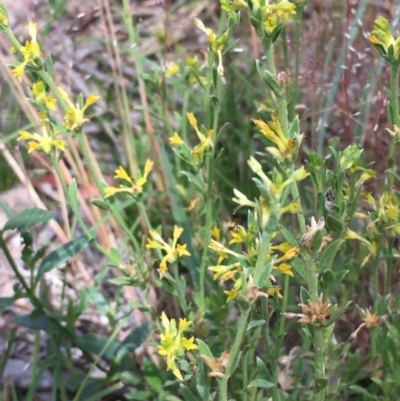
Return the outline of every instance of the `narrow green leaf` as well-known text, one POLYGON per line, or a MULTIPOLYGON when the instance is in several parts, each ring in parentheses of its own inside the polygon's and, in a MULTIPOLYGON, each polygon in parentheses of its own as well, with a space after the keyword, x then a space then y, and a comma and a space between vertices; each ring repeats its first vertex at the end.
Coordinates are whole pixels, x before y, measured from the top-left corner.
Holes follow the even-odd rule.
POLYGON ((211 358, 215 358, 214 357, 210 349, 207 344, 202 341, 203 340, 197 339, 196 338, 197 345, 198 343, 198 348, 201 355, 203 355, 207 356, 211 358))
POLYGON ((78 211, 78 191, 77 184, 75 179, 73 179, 68 189, 68 199, 70 203, 70 205, 73 211, 78 211))
POLYGON ((42 314, 37 314, 33 313, 31 314, 16 316, 14 319, 15 323, 20 326, 28 328, 34 330, 40 330, 47 331, 50 323, 49 319, 46 315, 42 314))
POLYGON ((151 331, 152 323, 150 322, 145 322, 138 327, 134 328, 128 336, 123 340, 122 345, 126 346, 129 350, 134 350, 143 344, 143 343, 147 338, 149 335, 151 331))
POLYGON ((3 230, 24 229, 31 227, 37 224, 45 224, 54 218, 51 212, 44 210, 36 208, 30 208, 32 209, 27 209, 17 214, 8 220, 3 229, 3 230))
POLYGON ((249 383, 248 388, 251 387, 256 387, 268 389, 276 386, 272 383, 268 381, 261 379, 256 379, 249 383))
POLYGON ((290 245, 295 246, 299 245, 298 244, 298 243, 294 237, 286 227, 281 224, 278 224, 278 227, 282 234, 290 245))
POLYGON ((89 243, 89 239, 84 235, 72 241, 63 245, 46 256, 39 267, 38 272, 36 278, 36 282, 39 282, 44 275, 46 273, 50 271, 54 268, 66 262, 74 256, 85 248, 86 248, 89 243))
POLYGON ((249 323, 247 327, 247 330, 250 330, 256 327, 258 327, 263 325, 267 322, 266 321, 262 319, 260 320, 254 320, 249 323))
POLYGON ((344 241, 343 239, 337 239, 331 243, 327 246, 320 261, 321 270, 324 271, 330 269, 333 262, 336 256, 336 255, 344 241))

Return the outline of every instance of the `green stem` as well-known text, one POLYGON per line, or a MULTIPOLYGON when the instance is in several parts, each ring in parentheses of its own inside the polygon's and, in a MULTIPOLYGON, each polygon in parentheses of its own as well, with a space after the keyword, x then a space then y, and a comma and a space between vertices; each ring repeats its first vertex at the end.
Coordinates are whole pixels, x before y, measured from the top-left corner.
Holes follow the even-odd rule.
MULTIPOLYGON (((314 365, 314 394, 313 401, 323 401, 325 398, 325 388, 323 384, 326 379, 324 359, 326 342, 324 340, 324 334, 325 328, 316 326, 314 326, 314 336, 313 340, 315 360, 314 365)), ((309 292, 310 302, 316 303, 318 299, 318 272, 314 261, 310 255, 306 251, 303 255, 304 262, 305 262, 308 286, 309 292)))
MULTIPOLYGON (((390 82, 391 86, 390 99, 390 103, 392 114, 393 121, 391 122, 400 129, 399 114, 398 88, 399 74, 399 65, 400 63, 396 61, 391 63, 391 80, 390 82)), ((393 166, 396 166, 393 159, 395 150, 395 139, 393 138, 390 144, 389 151, 389 160, 392 160, 393 166)))
POLYGON ((219 387, 218 396, 218 401, 228 401, 228 380, 232 375, 237 366, 237 358, 240 350, 240 346, 246 329, 249 316, 251 311, 250 305, 247 310, 242 312, 239 322, 234 343, 231 348, 231 351, 228 363, 225 372, 224 377, 218 380, 218 389, 219 387))
MULTIPOLYGON (((200 316, 203 317, 206 311, 205 293, 206 293, 205 285, 207 265, 208 245, 211 239, 211 234, 213 198, 214 165, 214 159, 215 147, 213 146, 207 151, 206 160, 207 176, 206 199, 206 211, 203 242, 203 249, 200 268, 200 303, 199 307, 200 311, 200 316)), ((206 97, 204 106, 206 111, 206 116, 210 106, 209 100, 211 88, 212 75, 209 75, 206 90, 206 97)), ((213 141, 215 142, 216 133, 218 128, 219 106, 215 106, 213 116, 213 133, 214 131, 213 141)), ((221 98, 221 93, 222 89, 221 80, 218 76, 216 86, 216 96, 218 100, 221 98)), ((209 57, 209 71, 213 71, 213 57, 209 57)), ((206 122, 210 124, 209 117, 206 117, 206 122)))
POLYGON ((294 119, 296 110, 295 107, 297 103, 298 95, 299 80, 300 62, 301 37, 302 29, 303 7, 297 7, 296 11, 295 20, 296 25, 295 34, 295 69, 293 82, 292 97, 289 107, 289 118, 291 122, 294 119))

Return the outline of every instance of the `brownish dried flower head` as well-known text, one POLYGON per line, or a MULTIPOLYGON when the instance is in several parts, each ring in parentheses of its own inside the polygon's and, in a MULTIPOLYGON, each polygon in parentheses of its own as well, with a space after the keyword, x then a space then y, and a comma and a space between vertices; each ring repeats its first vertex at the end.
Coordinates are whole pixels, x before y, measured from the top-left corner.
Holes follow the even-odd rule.
POLYGON ((309 301, 308 305, 304 304, 298 304, 302 307, 303 313, 299 320, 299 322, 315 324, 317 325, 329 319, 330 315, 330 311, 329 309, 331 304, 329 302, 323 303, 322 300, 322 293, 318 299, 316 303, 309 301))
POLYGON ((222 357, 216 358, 211 358, 205 355, 200 355, 201 357, 207 365, 211 370, 208 374, 209 377, 218 377, 223 378, 229 359, 230 355, 230 352, 226 351, 224 351, 221 356, 222 357))

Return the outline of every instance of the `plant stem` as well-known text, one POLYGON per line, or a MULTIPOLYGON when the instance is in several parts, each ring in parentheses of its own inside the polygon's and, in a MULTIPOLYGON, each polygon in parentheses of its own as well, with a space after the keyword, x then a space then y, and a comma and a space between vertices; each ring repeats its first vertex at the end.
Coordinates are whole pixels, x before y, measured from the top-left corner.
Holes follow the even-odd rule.
MULTIPOLYGON (((390 99, 390 104, 392 113, 393 125, 394 126, 400 127, 399 107, 398 94, 399 66, 399 62, 391 62, 391 78, 390 82, 391 86, 390 99)), ((395 150, 395 137, 391 141, 389 149, 389 160, 392 160, 393 166, 396 166, 393 159, 395 150)))
MULTIPOLYGON (((200 268, 200 303, 199 301, 200 316, 203 317, 206 310, 205 294, 206 290, 205 287, 207 263, 208 247, 211 237, 212 214, 212 210, 214 171, 214 157, 215 149, 213 145, 207 152, 206 157, 207 178, 206 197, 206 211, 203 241, 203 249, 200 268)), ((212 79, 212 73, 214 61, 214 56, 210 50, 208 69, 209 67, 209 73, 207 78, 207 82, 204 105, 206 113, 206 126, 209 127, 211 123, 210 118, 207 114, 210 107, 209 96, 210 98, 212 79)), ((213 140, 215 143, 216 132, 218 128, 219 106, 214 106, 213 115, 212 128, 214 133, 213 140)), ((218 76, 216 84, 216 96, 219 101, 222 88, 221 84, 221 80, 218 76)))
POLYGON ((218 389, 219 387, 218 396, 218 401, 228 401, 228 381, 230 377, 233 373, 237 366, 237 358, 240 350, 240 346, 247 326, 247 322, 251 311, 250 305, 247 310, 242 312, 239 322, 235 339, 234 343, 231 348, 231 352, 224 376, 224 377, 218 380, 218 389))

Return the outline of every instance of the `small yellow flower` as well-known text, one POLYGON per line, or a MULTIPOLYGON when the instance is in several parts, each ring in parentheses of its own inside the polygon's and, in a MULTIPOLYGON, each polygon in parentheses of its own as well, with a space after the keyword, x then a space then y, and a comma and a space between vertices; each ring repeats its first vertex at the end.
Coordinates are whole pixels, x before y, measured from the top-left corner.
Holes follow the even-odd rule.
POLYGON ((236 289, 231 289, 233 290, 228 290, 223 292, 227 295, 228 295, 226 302, 228 303, 230 301, 234 299, 240 295, 240 291, 236 289))
POLYGON ((180 69, 179 65, 175 62, 173 62, 169 64, 165 70, 165 75, 168 76, 175 75, 180 73, 180 69))
POLYGON ((67 102, 68 106, 67 112, 64 117, 64 123, 66 128, 72 131, 82 126, 85 122, 89 121, 84 115, 86 109, 96 102, 97 102, 100 96, 92 94, 87 98, 85 103, 82 108, 78 104, 74 105, 70 99, 67 93, 60 87, 57 88, 62 98, 67 102))
POLYGON ((172 145, 178 145, 178 146, 182 145, 183 141, 180 136, 179 136, 177 132, 175 132, 173 136, 170 138, 169 139, 169 140, 172 145))
POLYGON ((389 55, 389 50, 390 46, 393 46, 393 56, 394 60, 398 60, 400 56, 400 34, 396 39, 394 38, 390 28, 389 21, 383 17, 379 17, 375 22, 375 25, 373 30, 368 38, 369 41, 378 47, 382 49, 381 55, 387 59, 388 59, 389 55))
POLYGON ((366 309, 363 313, 364 314, 363 319, 362 319, 366 327, 370 329, 371 328, 378 326, 378 325, 380 321, 380 316, 376 315, 376 313, 371 313, 371 311, 370 309, 366 309))
POLYGON ((0 11, 0 24, 1 24, 6 27, 10 24, 9 23, 7 15, 0 11))
POLYGON ((219 228, 216 226, 211 230, 211 234, 212 238, 213 238, 217 241, 221 240, 220 239, 220 232, 221 232, 219 228))
POLYGON ((275 266, 272 268, 279 271, 283 274, 289 275, 293 277, 294 277, 292 270, 292 266, 286 263, 283 263, 277 266, 275 266))
POLYGON ((29 141, 28 150, 28 154, 36 150, 42 151, 46 154, 50 154, 51 150, 55 148, 65 152, 66 148, 66 144, 64 140, 55 138, 59 135, 59 133, 55 133, 53 138, 49 133, 44 121, 43 120, 42 131, 42 135, 35 133, 30 133, 27 131, 20 131, 17 140, 20 141, 29 141))
POLYGON ((180 319, 178 329, 177 327, 175 319, 169 320, 164 311, 161 316, 161 321, 164 328, 164 334, 160 334, 159 354, 167 357, 167 369, 172 371, 175 376, 180 380, 183 380, 182 374, 176 364, 176 360, 183 358, 186 351, 194 350, 198 348, 196 344, 194 344, 194 336, 188 339, 183 336, 183 332, 193 323, 184 319, 180 319))
MULTIPOLYGON (((12 72, 15 77, 21 82, 23 74, 25 68, 27 64, 35 65, 35 58, 40 57, 40 48, 36 38, 37 33, 36 24, 30 21, 27 27, 32 40, 26 42, 25 46, 22 46, 18 49, 23 56, 24 60, 18 66, 14 68, 12 72)), ((11 51, 15 50, 13 47, 11 51)))
POLYGON ((147 178, 152 169, 154 164, 151 160, 147 160, 145 166, 144 172, 142 176, 137 181, 129 176, 123 167, 120 166, 115 172, 116 173, 114 178, 123 180, 129 184, 129 186, 120 186, 119 188, 113 187, 108 187, 104 189, 104 193, 105 199, 118 193, 125 192, 135 196, 143 192, 143 188, 147 181, 147 178))
POLYGON ((273 297, 276 293, 279 298, 282 298, 282 295, 280 293, 280 287, 278 286, 273 286, 275 287, 271 287, 267 289, 267 293, 268 295, 273 297))
POLYGON ((176 244, 184 229, 174 225, 173 240, 171 245, 165 242, 159 234, 155 231, 151 230, 150 235, 152 239, 148 239, 148 242, 146 246, 147 249, 163 249, 166 253, 161 262, 159 268, 160 278, 164 277, 167 270, 167 263, 174 263, 179 257, 191 255, 186 248, 186 244, 184 245, 176 244))
POLYGON ((56 110, 56 99, 53 98, 47 94, 44 83, 41 81, 37 81, 39 82, 34 83, 32 87, 32 92, 35 99, 37 101, 46 105, 47 108, 52 110, 56 110))
POLYGON ((190 124, 195 131, 200 141, 200 143, 193 148, 193 154, 196 158, 201 159, 202 159, 205 150, 213 146, 214 146, 213 143, 212 139, 213 135, 213 130, 209 130, 208 132, 207 137, 203 134, 201 132, 198 127, 197 121, 193 113, 187 113, 187 116, 190 124))
POLYGON ((234 264, 226 265, 218 265, 209 267, 209 271, 210 270, 215 273, 213 277, 214 280, 218 280, 219 278, 223 276, 227 273, 231 271, 234 273, 239 272, 241 271, 241 267, 240 263, 232 263, 234 264))

